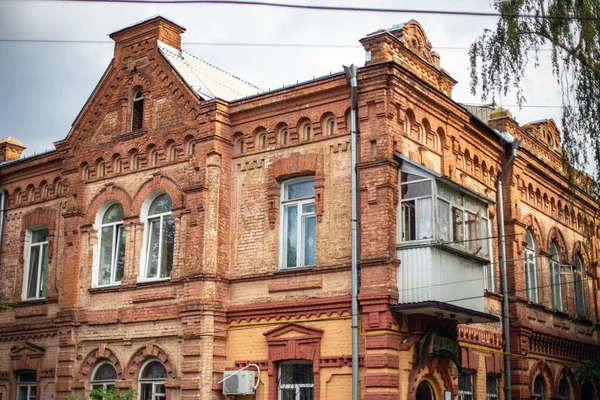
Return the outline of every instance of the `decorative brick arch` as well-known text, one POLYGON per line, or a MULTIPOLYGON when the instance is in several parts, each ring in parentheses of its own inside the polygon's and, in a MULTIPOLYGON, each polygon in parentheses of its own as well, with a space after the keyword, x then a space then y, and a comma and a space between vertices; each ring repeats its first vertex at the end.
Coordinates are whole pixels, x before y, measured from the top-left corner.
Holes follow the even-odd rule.
POLYGON ((78 373, 78 379, 84 381, 90 381, 92 378, 91 373, 97 364, 102 361, 110 361, 115 368, 117 373, 117 379, 123 379, 123 370, 121 362, 113 351, 101 345, 100 347, 91 351, 83 360, 78 373))
POLYGON ((163 363, 167 371, 168 378, 175 378, 175 371, 168 355, 163 349, 152 343, 148 343, 133 354, 128 364, 124 373, 124 378, 136 381, 140 371, 140 369, 145 362, 150 359, 157 359, 163 363))
POLYGON ((569 252, 567 247, 566 242, 562 233, 557 227, 552 227, 549 232, 546 244, 546 248, 548 249, 549 253, 551 248, 550 246, 552 242, 556 242, 558 245, 558 249, 560 253, 559 259, 561 263, 568 262, 569 258, 569 252))
POLYGON ((409 375, 407 393, 409 398, 415 398, 418 383, 426 377, 429 377, 428 381, 432 380, 438 383, 440 382, 435 376, 436 371, 441 379, 443 389, 447 391, 451 391, 454 398, 458 393, 458 388, 453 385, 451 377, 450 378, 449 368, 442 365, 440 357, 433 357, 418 367, 413 369, 409 375))
POLYGON ((584 246, 582 242, 578 241, 574 243, 572 252, 572 256, 571 261, 574 262, 575 256, 579 254, 582 257, 583 261, 583 266, 587 273, 591 263, 584 246))
POLYGON ((295 323, 289 323, 263 333, 266 338, 268 350, 269 399, 277 399, 278 386, 277 382, 278 376, 277 370, 279 362, 293 360, 301 360, 312 361, 314 380, 314 400, 320 400, 320 348, 323 330, 302 325, 295 323))
POLYGON ((137 87, 141 87, 145 96, 153 85, 152 79, 147 75, 138 70, 127 82, 123 85, 119 94, 119 98, 129 100, 133 93, 132 94, 133 89, 137 87))
POLYGON ((314 175, 315 183, 315 212, 317 217, 317 221, 321 223, 324 209, 324 187, 325 179, 324 175, 323 158, 322 154, 307 154, 293 153, 289 157, 278 160, 272 163, 268 168, 268 184, 267 188, 268 200, 268 218, 271 229, 275 227, 279 209, 281 192, 280 187, 281 182, 296 177, 314 175))
POLYGON ((558 397, 558 393, 560 382, 563 378, 566 379, 575 398, 580 398, 578 387, 575 378, 573 371, 571 370, 569 366, 565 366, 559 370, 559 371, 556 375, 554 380, 554 384, 555 392, 552 392, 552 396, 558 397))
MULTIPOLYGON (((536 244, 538 248, 538 251, 546 251, 545 241, 543 240, 544 236, 541 228, 538 221, 534 216, 530 214, 523 219, 523 223, 525 226, 525 230, 529 229, 533 234, 536 241, 536 244)), ((525 237, 524 234, 521 240, 524 244, 525 240, 525 237)))
POLYGON ((554 380, 552 371, 549 365, 544 361, 542 360, 537 362, 531 370, 530 374, 529 385, 529 394, 532 395, 534 388, 534 381, 538 376, 542 376, 546 384, 547 393, 551 396, 558 390, 554 385, 554 380))
POLYGON ((132 213, 139 214, 143 204, 147 197, 155 190, 163 190, 169 194, 171 198, 173 206, 173 210, 183 208, 184 206, 183 192, 178 184, 170 178, 159 174, 155 174, 152 180, 148 180, 142 185, 133 198, 132 209, 132 213))
POLYGON ((117 200, 123 207, 125 217, 131 216, 132 208, 132 200, 130 195, 123 189, 112 184, 108 184, 103 190, 94 197, 87 209, 86 215, 84 220, 84 224, 90 224, 94 223, 98 211, 105 202, 111 200, 117 200))

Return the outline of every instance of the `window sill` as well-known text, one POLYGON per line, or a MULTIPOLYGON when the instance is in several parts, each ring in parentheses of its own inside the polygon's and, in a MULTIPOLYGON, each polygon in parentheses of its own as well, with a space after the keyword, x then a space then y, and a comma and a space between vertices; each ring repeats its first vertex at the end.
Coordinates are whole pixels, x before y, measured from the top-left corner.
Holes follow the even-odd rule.
POLYGON ((55 298, 38 298, 34 299, 30 299, 20 300, 18 303, 14 304, 15 309, 16 308, 21 307, 27 307, 31 306, 48 304, 53 303, 57 303, 59 299, 55 298))
POLYGON ((164 284, 169 284, 171 279, 169 278, 162 278, 158 279, 139 279, 136 283, 137 286, 144 286, 163 283, 164 284))
POLYGON ((316 268, 316 265, 312 265, 310 266, 301 266, 297 267, 281 268, 276 271, 273 272, 276 274, 282 274, 299 272, 303 271, 312 270, 316 268))
POLYGON ((99 286, 91 287, 87 290, 91 293, 103 293, 116 292, 121 291, 123 286, 120 284, 116 285, 111 285, 99 286))
POLYGON ((485 265, 491 263, 490 259, 470 253, 466 247, 456 245, 451 242, 445 242, 441 240, 429 239, 424 239, 422 240, 418 240, 406 242, 403 242, 396 244, 396 250, 404 250, 414 248, 435 247, 447 252, 457 255, 457 256, 469 259, 485 265))

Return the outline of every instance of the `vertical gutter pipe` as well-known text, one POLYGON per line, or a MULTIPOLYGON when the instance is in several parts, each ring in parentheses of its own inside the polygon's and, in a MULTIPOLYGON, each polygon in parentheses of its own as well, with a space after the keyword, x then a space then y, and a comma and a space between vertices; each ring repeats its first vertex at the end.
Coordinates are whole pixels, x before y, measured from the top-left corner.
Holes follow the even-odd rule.
POLYGON ((0 256, 2 252, 2 242, 4 226, 5 204, 6 197, 6 193, 2 190, 0 190, 0 256))
POLYGON ((511 348, 510 339, 510 327, 508 289, 506 254, 506 248, 503 201, 502 181, 508 170, 514 162, 517 155, 517 150, 521 142, 519 139, 514 139, 511 145, 511 156, 507 163, 503 166, 503 169, 497 180, 498 212, 498 217, 501 256, 502 260, 501 265, 502 291, 503 297, 502 301, 503 305, 503 330, 505 343, 504 350, 505 391, 505 400, 511 400, 512 396, 511 362, 510 355, 511 348))
POLYGON ((343 66, 347 79, 351 86, 351 112, 350 116, 351 124, 350 128, 351 134, 351 273, 352 333, 352 400, 358 400, 359 358, 358 349, 358 341, 359 337, 358 326, 358 302, 357 298, 358 294, 358 251, 357 216, 358 212, 357 183, 358 178, 357 171, 357 149, 358 145, 357 132, 357 68, 353 63, 350 67, 343 66))

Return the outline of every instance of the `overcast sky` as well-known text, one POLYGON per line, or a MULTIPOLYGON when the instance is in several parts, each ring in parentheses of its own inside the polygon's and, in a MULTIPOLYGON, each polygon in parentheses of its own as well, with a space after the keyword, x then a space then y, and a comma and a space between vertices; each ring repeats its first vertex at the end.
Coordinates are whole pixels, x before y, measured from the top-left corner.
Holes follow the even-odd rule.
MULTIPOLYGON (((174 4, 168 5, 88 3, 0 0, 0 137, 13 136, 27 146, 26 156, 53 148, 53 142, 63 139, 112 58, 113 45, 107 34, 154 15, 160 14, 187 28, 182 39, 184 49, 202 59, 266 90, 342 70, 342 64, 364 66, 364 52, 358 41, 368 33, 413 19, 421 23, 433 47, 441 55, 441 64, 458 82, 453 93, 453 100, 468 103, 481 103, 481 98, 470 94, 467 48, 486 27, 494 28, 496 18, 431 15, 408 13, 378 13, 301 10, 235 5, 174 4), (339 47, 297 47, 230 45, 208 45, 199 43, 248 43, 330 45, 339 47), (74 41, 104 41, 108 43, 47 43, 38 40, 74 41)), ((525 93, 529 107, 518 110, 512 97, 501 99, 504 106, 509 108, 520 124, 548 117, 560 121, 560 109, 553 107, 560 105, 560 90, 547 67, 531 69, 525 82, 525 93)), ((292 3, 438 10, 493 11, 487 0, 421 1, 382 0, 358 1, 321 0, 280 0, 292 3)))

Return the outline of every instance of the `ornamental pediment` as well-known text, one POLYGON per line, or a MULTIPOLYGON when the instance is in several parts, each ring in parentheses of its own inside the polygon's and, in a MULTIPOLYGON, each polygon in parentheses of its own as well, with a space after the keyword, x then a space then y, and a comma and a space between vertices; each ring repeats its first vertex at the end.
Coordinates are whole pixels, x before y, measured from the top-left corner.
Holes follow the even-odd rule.
POLYGON ((20 345, 17 345, 11 348, 10 355, 11 357, 15 356, 30 355, 43 355, 46 349, 43 347, 27 341, 20 345))
POLYGON ((295 338, 293 339, 310 338, 322 338, 323 330, 295 323, 290 323, 276 328, 264 333, 268 341, 271 340, 286 339, 295 338))

